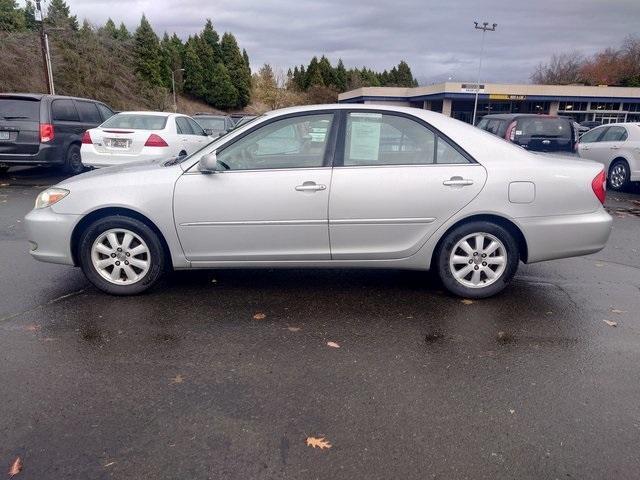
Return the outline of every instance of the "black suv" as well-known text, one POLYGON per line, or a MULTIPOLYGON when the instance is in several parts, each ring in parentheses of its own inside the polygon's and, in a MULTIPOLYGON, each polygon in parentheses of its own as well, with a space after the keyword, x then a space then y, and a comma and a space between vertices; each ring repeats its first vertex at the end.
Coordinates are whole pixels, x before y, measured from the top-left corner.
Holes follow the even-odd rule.
POLYGON ((482 129, 532 151, 547 152, 576 152, 578 140, 578 132, 571 118, 536 114, 493 114, 484 116, 477 126, 482 129))
POLYGON ((62 166, 65 172, 73 174, 80 173, 83 169, 80 157, 80 149, 83 133, 88 129, 95 128, 115 113, 108 106, 94 100, 53 95, 35 94, 18 94, 2 93, 0 97, 0 174, 11 166, 26 165, 40 166, 45 165, 62 166))

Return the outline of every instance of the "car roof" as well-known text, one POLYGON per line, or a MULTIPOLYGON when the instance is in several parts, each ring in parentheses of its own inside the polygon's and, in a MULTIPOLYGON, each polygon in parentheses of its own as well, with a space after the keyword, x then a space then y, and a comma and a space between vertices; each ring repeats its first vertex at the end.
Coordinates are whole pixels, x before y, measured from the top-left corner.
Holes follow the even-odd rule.
POLYGON ((87 98, 70 96, 62 95, 55 95, 36 93, 0 93, 0 98, 26 99, 31 100, 41 100, 46 97, 54 100, 57 99, 69 99, 94 102, 103 104, 104 102, 98 100, 87 98))
POLYGON ((117 113, 120 114, 143 115, 165 116, 163 117, 178 116, 187 116, 180 114, 171 112, 149 111, 122 111, 117 113))
POLYGON ((512 120, 519 118, 549 118, 553 119, 562 118, 573 120, 569 117, 552 115, 544 114, 539 114, 531 113, 527 114, 523 113, 523 114, 516 113, 514 114, 488 114, 481 118, 512 120))

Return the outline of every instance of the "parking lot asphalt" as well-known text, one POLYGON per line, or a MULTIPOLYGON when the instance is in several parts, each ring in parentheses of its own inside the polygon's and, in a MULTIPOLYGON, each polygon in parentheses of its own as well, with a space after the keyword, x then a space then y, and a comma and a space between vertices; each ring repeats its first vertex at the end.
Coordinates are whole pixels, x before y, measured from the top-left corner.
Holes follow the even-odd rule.
POLYGON ((32 169, 0 177, 0 465, 8 465, 19 455, 25 464, 19 479, 331 479, 496 479, 568 479, 639 478, 640 459, 640 194, 609 194, 607 205, 614 217, 614 231, 606 250, 591 256, 522 266, 513 284, 496 298, 467 303, 444 292, 431 274, 399 271, 314 270, 248 270, 175 273, 150 294, 128 298, 108 297, 90 286, 78 269, 38 263, 30 258, 22 221, 40 190, 58 180, 53 171, 32 169), (332 448, 314 449, 306 444, 307 437, 325 438, 332 448))

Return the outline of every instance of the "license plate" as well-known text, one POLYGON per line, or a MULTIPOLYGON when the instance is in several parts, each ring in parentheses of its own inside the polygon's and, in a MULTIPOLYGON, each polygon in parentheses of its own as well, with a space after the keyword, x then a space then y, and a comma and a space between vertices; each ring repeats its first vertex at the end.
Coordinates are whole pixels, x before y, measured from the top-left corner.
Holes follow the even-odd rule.
POLYGON ((130 144, 130 140, 128 139, 119 139, 113 138, 111 139, 105 139, 105 143, 107 147, 114 148, 125 149, 129 148, 130 144))
POLYGON ((9 140, 10 138, 10 132, 6 131, 0 131, 0 140, 9 140))

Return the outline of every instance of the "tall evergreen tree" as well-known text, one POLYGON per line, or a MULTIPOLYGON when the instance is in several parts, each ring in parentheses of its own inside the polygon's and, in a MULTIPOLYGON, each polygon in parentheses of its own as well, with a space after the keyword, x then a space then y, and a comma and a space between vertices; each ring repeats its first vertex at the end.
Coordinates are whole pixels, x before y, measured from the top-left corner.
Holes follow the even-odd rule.
POLYGON ((25 16, 23 11, 18 8, 17 3, 13 0, 0 0, 0 32, 11 32, 23 30, 25 27, 25 16))
POLYGON ((39 27, 36 18, 36 10, 34 4, 31 0, 27 0, 25 5, 24 12, 24 17, 25 27, 29 30, 35 30, 39 27))
POLYGON ((185 45, 183 58, 184 78, 184 90, 197 97, 202 98, 206 95, 204 72, 200 59, 196 51, 194 38, 189 38, 185 45))
POLYGON ((163 85, 163 80, 161 68, 161 52, 158 37, 143 13, 140 24, 135 33, 134 40, 134 52, 136 73, 145 81, 152 86, 159 86, 163 85))
POLYGON ((108 18, 108 19, 104 26, 101 30, 102 32, 110 37, 115 38, 117 38, 118 34, 118 32, 115 24, 111 18, 108 18))
POLYGON ((414 87, 414 79, 410 68, 408 64, 403 60, 399 64, 397 68, 395 82, 397 86, 404 87, 414 87))
POLYGON ((317 57, 314 56, 310 62, 306 72, 305 83, 305 91, 311 87, 316 86, 325 86, 322 74, 317 57))
POLYGON ((238 104, 238 93, 233 84, 232 79, 226 67, 223 63, 220 62, 216 64, 212 73, 216 81, 208 91, 206 101, 211 104, 220 109, 228 109, 235 108, 238 104))
POLYGON ((130 39, 131 35, 123 21, 121 22, 119 27, 117 31, 116 37, 118 40, 125 41, 130 39))
POLYGON ((336 86, 335 74, 334 70, 330 62, 323 54, 318 63, 318 67, 320 71, 322 78, 324 86, 336 86))
POLYGON ((223 36, 220 43, 223 63, 228 71, 231 81, 237 93, 236 97, 237 101, 236 107, 243 108, 249 104, 250 99, 251 79, 250 72, 246 67, 245 60, 239 48, 236 40, 233 34, 227 32, 223 36))
POLYGON ((339 58, 337 66, 335 70, 335 85, 341 93, 347 91, 347 72, 344 65, 343 60, 339 58))
POLYGON ((69 29, 76 31, 79 29, 78 21, 76 16, 70 14, 70 9, 64 0, 52 0, 47 11, 47 16, 46 20, 48 24, 56 28, 69 29))
POLYGON ((207 19, 205 26, 201 35, 201 39, 207 43, 210 47, 212 51, 213 57, 213 64, 222 61, 222 56, 219 35, 213 27, 211 19, 207 19))

